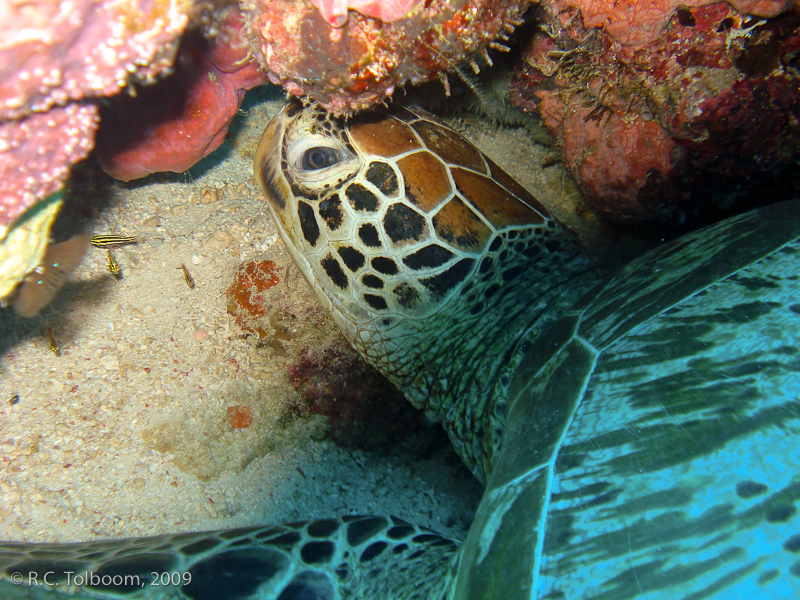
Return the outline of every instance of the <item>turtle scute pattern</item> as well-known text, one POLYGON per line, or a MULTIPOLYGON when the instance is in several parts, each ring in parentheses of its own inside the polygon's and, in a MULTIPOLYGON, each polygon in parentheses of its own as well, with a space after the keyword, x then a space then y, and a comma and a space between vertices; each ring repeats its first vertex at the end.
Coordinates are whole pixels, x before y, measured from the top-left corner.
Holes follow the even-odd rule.
POLYGON ((743 215, 680 239, 636 260, 556 321, 525 357, 513 385, 503 448, 463 551, 456 598, 488 598, 487 591, 509 579, 518 582, 519 594, 507 598, 796 598, 800 589, 800 360, 800 200, 743 215))
POLYGON ((353 516, 294 523, 280 526, 244 528, 213 532, 177 534, 135 539, 95 541, 71 544, 34 544, 19 542, 0 542, 0 598, 38 598, 45 590, 80 598, 104 598, 211 600, 332 600, 338 598, 371 598, 426 599, 431 596, 416 596, 414 590, 426 584, 426 593, 438 589, 443 596, 449 566, 457 547, 456 543, 431 531, 392 517, 370 517, 353 516), (181 585, 157 585, 153 573, 180 574, 181 585), (19 572, 25 580, 36 573, 39 584, 31 587, 14 585, 9 578, 19 572), (75 587, 74 580, 89 573, 94 577, 86 584, 75 587), (43 582, 46 572, 49 585, 43 582))
MULTIPOLYGON (((496 277, 483 293, 487 298, 498 291, 503 282, 519 274, 519 266, 502 267, 511 251, 533 260, 548 254, 539 242, 541 229, 555 226, 551 216, 538 201, 457 133, 430 119, 424 112, 395 107, 392 111, 359 115, 346 122, 319 110, 302 110, 299 105, 287 107, 287 119, 306 120, 284 136, 279 167, 291 190, 274 190, 269 195, 281 204, 296 202, 296 214, 290 210, 278 220, 311 265, 314 279, 321 276, 343 296, 352 298, 353 317, 389 329, 396 323, 396 317, 422 317, 434 311, 476 274, 488 280, 496 277), (336 163, 337 174, 314 179, 313 171, 336 163), (307 161, 317 153, 318 163, 307 161)), ((266 190, 279 178, 277 162, 266 162, 267 156, 256 171, 266 190)), ((485 301, 476 294, 471 298, 475 315, 485 310, 485 301)), ((264 140, 280 139, 280 134, 265 134, 264 140)))

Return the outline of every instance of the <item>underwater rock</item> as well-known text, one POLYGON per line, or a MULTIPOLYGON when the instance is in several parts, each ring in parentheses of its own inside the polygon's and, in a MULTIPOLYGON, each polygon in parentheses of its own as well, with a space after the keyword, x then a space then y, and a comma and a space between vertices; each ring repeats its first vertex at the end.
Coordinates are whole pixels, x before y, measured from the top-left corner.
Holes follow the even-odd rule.
POLYGON ((550 7, 541 10, 543 29, 529 42, 524 62, 512 75, 512 104, 527 111, 537 111, 561 145, 565 164, 588 200, 607 217, 617 221, 683 218, 709 202, 725 203, 779 174, 800 155, 800 72, 797 58, 800 51, 800 11, 792 10, 770 20, 753 19, 739 13, 727 3, 718 3, 691 10, 681 7, 656 39, 640 46, 625 46, 601 29, 587 29, 575 8, 561 11, 550 7))
POLYGON ((440 77, 471 54, 492 44, 521 22, 521 17, 528 4, 528 0, 432 0, 423 3, 403 2, 383 3, 412 8, 402 17, 388 24, 352 11, 343 27, 334 28, 311 3, 291 0, 256 0, 246 14, 254 44, 260 51, 258 58, 273 83, 282 85, 291 95, 311 97, 327 109, 337 114, 354 112, 390 97, 398 86, 423 82, 440 77))
MULTIPOLYGON (((603 28, 606 33, 616 41, 628 46, 637 46, 655 41, 659 36, 677 10, 689 10, 717 3, 719 0, 555 0, 549 3, 555 11, 560 12, 568 8, 575 8, 580 10, 585 28, 603 28)), ((748 14, 763 18, 772 18, 794 7, 800 7, 798 0, 729 0, 728 4, 735 8, 740 14, 748 14)))

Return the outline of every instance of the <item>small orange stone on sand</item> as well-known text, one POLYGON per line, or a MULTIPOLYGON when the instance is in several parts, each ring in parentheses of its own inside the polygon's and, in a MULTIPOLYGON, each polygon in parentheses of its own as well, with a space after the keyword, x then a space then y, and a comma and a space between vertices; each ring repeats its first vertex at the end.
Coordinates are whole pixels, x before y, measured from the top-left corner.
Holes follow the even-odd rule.
POLYGON ((233 429, 243 429, 248 428, 252 425, 253 415, 251 408, 247 406, 231 406, 227 408, 227 416, 230 424, 233 429))

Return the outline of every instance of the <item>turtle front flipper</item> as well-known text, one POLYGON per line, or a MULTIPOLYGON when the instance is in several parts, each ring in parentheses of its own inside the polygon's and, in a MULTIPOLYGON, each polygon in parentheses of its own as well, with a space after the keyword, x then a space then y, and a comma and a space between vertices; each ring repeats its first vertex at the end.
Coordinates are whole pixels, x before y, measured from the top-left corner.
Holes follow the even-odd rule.
POLYGON ((5 599, 62 597, 100 599, 268 600, 374 598, 406 598, 411 591, 423 593, 426 598, 442 597, 457 543, 393 517, 350 516, 269 527, 255 527, 213 532, 176 534, 132 539, 94 541, 74 544, 35 544, 19 542, 0 542, 0 597, 5 599))
POLYGON ((637 259, 543 334, 524 359, 512 385, 511 404, 500 454, 464 548, 453 599, 503 598, 797 598, 800 581, 800 358, 800 200, 758 210, 690 235, 637 259))

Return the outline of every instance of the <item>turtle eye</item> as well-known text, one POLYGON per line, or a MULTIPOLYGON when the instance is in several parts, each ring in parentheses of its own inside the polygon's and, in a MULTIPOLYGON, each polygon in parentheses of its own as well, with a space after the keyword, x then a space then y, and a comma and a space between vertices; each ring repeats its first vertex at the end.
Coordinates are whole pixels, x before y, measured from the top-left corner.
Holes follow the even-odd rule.
POLYGON ((362 162, 342 140, 329 136, 311 133, 300 127, 287 129, 284 153, 287 171, 296 185, 305 190, 316 194, 333 186, 339 186, 357 174, 362 162))
POLYGON ((318 146, 307 149, 303 154, 301 163, 303 171, 311 171, 323 169, 334 165, 341 161, 342 158, 336 149, 328 147, 318 146))

